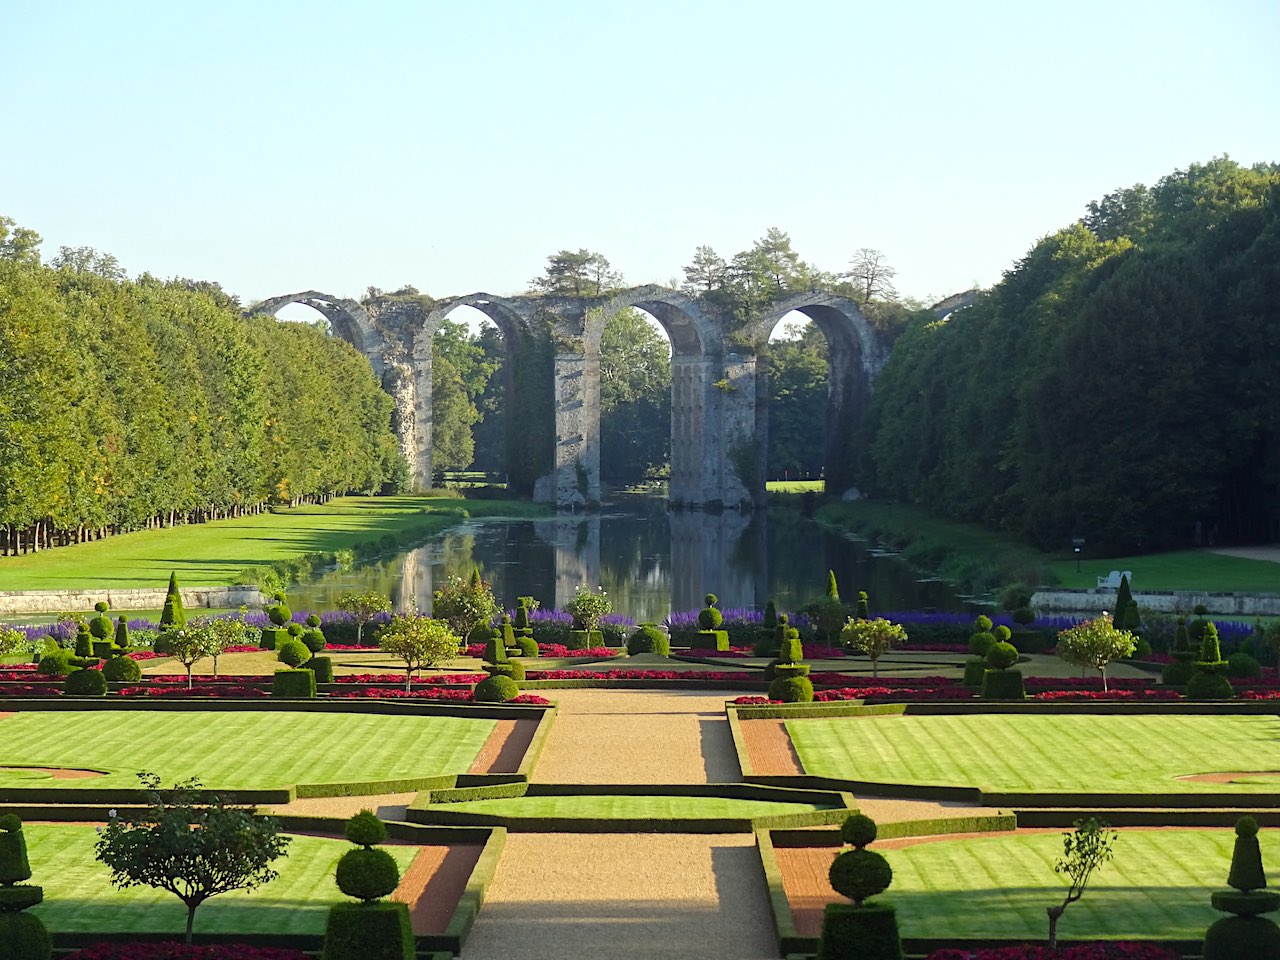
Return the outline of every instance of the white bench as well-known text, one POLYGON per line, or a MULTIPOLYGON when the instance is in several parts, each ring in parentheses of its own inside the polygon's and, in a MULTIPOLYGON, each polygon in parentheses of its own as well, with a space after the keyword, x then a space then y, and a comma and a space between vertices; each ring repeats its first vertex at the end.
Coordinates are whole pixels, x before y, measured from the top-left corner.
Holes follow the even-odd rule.
POLYGON ((1130 584, 1132 584, 1132 575, 1131 571, 1119 571, 1113 570, 1107 577, 1097 577, 1097 589, 1118 589, 1122 577, 1127 578, 1130 584))

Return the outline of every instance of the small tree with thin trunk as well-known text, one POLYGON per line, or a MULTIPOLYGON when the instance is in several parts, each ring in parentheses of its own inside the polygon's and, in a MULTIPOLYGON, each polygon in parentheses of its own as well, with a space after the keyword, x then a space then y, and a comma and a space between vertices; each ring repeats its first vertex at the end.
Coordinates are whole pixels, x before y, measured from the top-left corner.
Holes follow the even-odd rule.
POLYGON ((379 645, 386 652, 404 661, 406 665, 406 691, 410 691, 413 674, 423 668, 447 665, 457 654, 461 642, 448 623, 415 613, 395 616, 381 634, 379 645))
POLYGON ((248 628, 242 614, 238 617, 218 617, 203 618, 192 622, 204 633, 206 644, 206 655, 213 660, 213 677, 218 677, 218 659, 229 647, 249 645, 248 628))
POLYGON ((370 592, 345 594, 338 599, 337 605, 340 610, 349 614, 357 621, 357 645, 362 644, 362 630, 364 625, 372 621, 379 614, 391 611, 391 599, 383 594, 371 591, 370 592))
POLYGON ((113 814, 99 835, 95 856, 111 870, 111 883, 117 887, 150 886, 175 894, 187 906, 186 943, 191 944, 194 918, 198 906, 212 896, 239 889, 251 891, 279 875, 268 864, 286 853, 290 838, 279 834, 275 819, 255 816, 254 809, 229 806, 216 796, 200 803, 195 796, 200 783, 193 779, 178 784, 166 794, 159 792, 160 777, 145 772, 137 774, 147 792, 149 810, 136 820, 123 820, 113 814))
POLYGON ((858 650, 868 656, 873 666, 873 676, 878 676, 878 659, 890 649, 905 642, 908 637, 903 625, 893 623, 883 618, 867 620, 854 618, 849 618, 841 633, 841 639, 845 647, 858 650))
POLYGON ((163 648, 165 653, 182 664, 187 672, 188 690, 192 688, 192 675, 194 664, 202 659, 220 654, 222 650, 220 637, 206 625, 192 623, 166 632, 163 636, 163 648))
POLYGON ((1055 872, 1065 874, 1070 882, 1068 893, 1062 904, 1046 908, 1049 920, 1049 950, 1054 951, 1057 947, 1057 923, 1069 905, 1081 898, 1092 874, 1104 863, 1113 858, 1113 844, 1120 836, 1104 821, 1092 817, 1074 821, 1074 831, 1063 833, 1064 854, 1054 865, 1055 872))
POLYGON ((1132 633, 1115 627, 1110 616, 1104 614, 1098 618, 1080 623, 1058 633, 1057 654, 1065 662, 1082 667, 1091 667, 1098 670, 1101 675, 1104 693, 1108 690, 1106 668, 1111 662, 1131 656, 1136 648, 1136 638, 1132 633))

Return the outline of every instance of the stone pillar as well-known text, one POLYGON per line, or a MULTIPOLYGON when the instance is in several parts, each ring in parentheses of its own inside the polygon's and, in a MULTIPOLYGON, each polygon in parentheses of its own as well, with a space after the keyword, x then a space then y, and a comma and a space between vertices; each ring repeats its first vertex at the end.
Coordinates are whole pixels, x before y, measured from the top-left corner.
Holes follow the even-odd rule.
POLYGON ((415 338, 413 354, 414 411, 413 452, 409 459, 414 488, 426 490, 432 483, 432 346, 432 337, 421 329, 415 338))
MULTIPOLYGON (((757 378, 755 355, 731 353, 724 356, 722 387, 716 390, 718 408, 714 428, 720 439, 718 458, 720 465, 716 495, 726 507, 749 505, 763 498, 764 465, 767 454, 767 418, 760 429, 761 411, 758 391, 764 378, 757 378)), ((767 397, 764 408, 767 412, 767 397)))
POLYGON ((554 376, 556 432, 556 447, 553 461, 551 499, 560 507, 570 507, 600 500, 600 411, 599 356, 584 353, 558 352, 555 357, 554 376))
POLYGON ((824 462, 825 488, 828 495, 839 496, 853 485, 854 435, 863 415, 869 395, 868 380, 856 351, 845 349, 833 342, 829 346, 829 393, 825 424, 825 441, 824 462))
POLYGON ((417 426, 417 387, 413 367, 406 362, 389 362, 382 378, 383 389, 393 398, 392 428, 398 439, 401 453, 410 467, 411 483, 416 484, 417 479, 415 466, 418 453, 417 426))
POLYGON ((674 506, 699 507, 708 500, 705 485, 705 446, 707 442, 704 395, 706 388, 708 362, 697 356, 672 356, 671 450, 671 475, 669 487, 669 499, 674 506))

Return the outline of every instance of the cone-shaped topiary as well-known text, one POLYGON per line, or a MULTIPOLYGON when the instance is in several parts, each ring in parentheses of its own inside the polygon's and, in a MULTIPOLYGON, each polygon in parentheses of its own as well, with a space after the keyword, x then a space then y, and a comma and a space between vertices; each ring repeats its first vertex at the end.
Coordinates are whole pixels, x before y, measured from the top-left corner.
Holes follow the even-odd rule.
POLYGON ((1216 892, 1211 895, 1212 906, 1216 909, 1234 915, 1217 920, 1206 932, 1202 953, 1203 960, 1280 960, 1280 926, 1260 915, 1280 910, 1280 894, 1265 890, 1266 882, 1257 834, 1258 826, 1253 817, 1245 816, 1238 819, 1235 827, 1236 837, 1228 880, 1232 890, 1216 892))
POLYGON ((130 644, 129 628, 127 622, 122 615, 116 625, 114 635, 114 643, 116 647, 125 650, 129 648, 130 644))
POLYGON ((1123 629, 1125 619, 1128 613, 1128 606, 1132 599, 1131 589, 1127 576, 1122 575, 1117 591, 1114 609, 1115 613, 1113 620, 1116 627, 1123 629))
POLYGON ((856 612, 857 618, 863 620, 869 619, 869 607, 868 594, 864 591, 859 591, 856 612))
POLYGON ((1226 674, 1227 662, 1222 659, 1219 639, 1216 627, 1212 622, 1205 621, 1199 659, 1194 662, 1194 671, 1186 683, 1186 697, 1194 699, 1231 699, 1234 695, 1234 690, 1226 674))
POLYGON ((29 862, 21 820, 14 814, 0 815, 0 886, 11 886, 31 878, 32 873, 29 862))
POLYGON ((31 873, 20 819, 12 814, 0 815, 0 950, 7 960, 48 960, 52 952, 52 943, 48 932, 38 917, 20 912, 43 901, 43 892, 41 886, 21 885, 21 881, 31 878, 31 873))
POLYGON ((708 631, 719 629, 723 621, 723 615, 716 607, 718 600, 715 594, 707 593, 704 599, 705 607, 698 613, 698 622, 701 630, 708 631))
POLYGON ((775 601, 770 598, 766 603, 765 609, 762 620, 761 626, 767 629, 771 630, 776 627, 777 619, 777 613, 775 601))
POLYGON ((826 596, 830 599, 838 601, 840 598, 835 575, 833 570, 829 569, 827 583, 826 596))
POLYGON ((825 909, 817 957, 821 960, 900 960, 902 953, 894 909, 886 904, 866 904, 867 900, 883 892, 892 882, 892 869, 883 856, 866 848, 876 837, 876 825, 871 819, 857 813, 846 820, 841 829, 842 839, 854 845, 855 849, 842 852, 832 862, 828 877, 834 890, 852 900, 853 904, 831 903, 825 909))
POLYGON ((514 623, 514 629, 522 631, 530 627, 529 615, 529 611, 524 598, 520 598, 517 608, 514 623))
POLYGON ((180 627, 186 624, 186 616, 175 571, 171 575, 160 621, 160 627, 180 627))

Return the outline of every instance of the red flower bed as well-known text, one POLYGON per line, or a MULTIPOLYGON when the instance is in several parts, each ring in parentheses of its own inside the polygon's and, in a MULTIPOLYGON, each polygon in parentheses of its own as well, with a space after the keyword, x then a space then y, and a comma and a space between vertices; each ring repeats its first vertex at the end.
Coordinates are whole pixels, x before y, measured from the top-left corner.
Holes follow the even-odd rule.
POLYGON ((562 644, 554 643, 541 643, 539 647, 539 656, 550 658, 593 658, 597 659, 621 656, 625 651, 619 648, 602 647, 579 649, 571 649, 562 644))
POLYGON ((52 682, 45 684, 20 684, 6 685, 0 689, 0 696, 9 697, 35 696, 40 697, 61 696, 62 692, 61 682, 52 682))
POLYGON ((783 701, 774 701, 765 696, 740 696, 730 702, 736 705, 765 705, 779 703, 783 701))
POLYGON ((820 702, 832 702, 850 700, 882 699, 897 702, 951 700, 968 700, 974 698, 974 693, 969 688, 958 685, 951 685, 936 688, 894 689, 882 686, 852 687, 815 691, 814 700, 820 702))
POLYGON ((220 944, 212 946, 186 945, 174 942, 146 943, 101 943, 83 949, 67 956, 66 960, 308 960, 308 954, 296 949, 258 947, 238 944, 220 944))
POLYGON ((230 684, 197 684, 189 690, 184 683, 180 685, 156 685, 124 687, 120 691, 121 696, 160 697, 184 697, 233 698, 262 698, 270 696, 270 691, 262 687, 230 684))
POLYGON ((140 651, 135 651, 126 655, 136 661, 142 661, 159 658, 163 655, 151 650, 144 650, 140 651))
MULTIPOLYGON (((335 683, 342 684, 397 685, 403 687, 405 680, 404 673, 398 674, 367 674, 336 676, 335 683)), ((484 672, 476 674, 448 674, 413 680, 415 684, 428 683, 434 685, 447 684, 445 685, 458 684, 473 685, 488 677, 484 672)))
POLYGON ((1159 944, 1115 941, 1104 941, 1065 947, 1051 952, 1047 946, 1027 945, 972 950, 953 948, 945 948, 929 954, 928 960, 1180 960, 1181 954, 1159 944))
POLYGON ((415 699, 460 702, 472 702, 473 695, 471 689, 434 687, 416 688, 408 692, 402 688, 380 687, 364 687, 356 689, 336 691, 330 694, 330 699, 415 699))
MULTIPOLYGON (((1087 690, 1102 691, 1102 680, 1100 676, 1057 678, 1033 676, 1025 678, 1024 685, 1028 688, 1087 690)), ((1112 690, 1135 690, 1151 688, 1158 683, 1154 678, 1109 678, 1107 687, 1112 690)))
POLYGON ((1097 690, 1053 690, 1032 694, 1031 699, 1042 701, 1131 701, 1135 700, 1148 701, 1174 701, 1183 699, 1180 693, 1171 689, 1151 689, 1105 691, 1097 690))
POLYGON ((574 670, 551 670, 529 671, 526 675, 529 680, 594 679, 603 680, 614 679, 621 680, 702 680, 735 682, 760 680, 760 673, 712 671, 692 672, 669 670, 617 669, 604 671, 574 670))
POLYGON ((550 701, 546 698, 533 694, 522 694, 506 702, 514 704, 538 705, 543 706, 550 705, 550 701))

